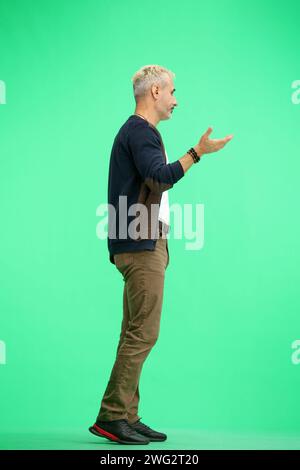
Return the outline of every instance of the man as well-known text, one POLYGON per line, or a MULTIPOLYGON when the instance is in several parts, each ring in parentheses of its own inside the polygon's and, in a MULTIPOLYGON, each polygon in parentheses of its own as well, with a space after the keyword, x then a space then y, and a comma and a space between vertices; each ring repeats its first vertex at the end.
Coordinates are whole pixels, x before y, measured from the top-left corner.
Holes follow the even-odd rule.
POLYGON ((109 211, 109 229, 108 240, 109 258, 122 275, 124 281, 123 302, 123 320, 116 358, 95 424, 89 428, 92 433, 122 444, 147 444, 151 441, 162 441, 167 438, 166 434, 155 431, 142 422, 138 413, 139 397, 139 381, 143 363, 158 339, 163 298, 165 271, 169 263, 169 253, 166 235, 169 230, 169 213, 168 190, 183 177, 190 167, 199 161, 202 155, 220 150, 233 136, 213 140, 209 138, 213 128, 208 128, 197 144, 189 149, 185 155, 173 163, 168 163, 161 135, 156 127, 159 122, 170 118, 177 103, 174 93, 173 72, 158 65, 149 65, 141 68, 133 77, 133 88, 136 105, 135 111, 122 126, 115 137, 110 158, 108 189, 109 211))

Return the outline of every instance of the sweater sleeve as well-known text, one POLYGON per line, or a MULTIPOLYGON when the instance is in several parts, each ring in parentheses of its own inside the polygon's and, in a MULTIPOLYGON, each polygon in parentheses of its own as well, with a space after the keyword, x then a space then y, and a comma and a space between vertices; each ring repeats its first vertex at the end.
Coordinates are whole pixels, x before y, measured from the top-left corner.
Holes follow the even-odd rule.
POLYGON ((179 160, 172 163, 165 164, 162 146, 159 137, 150 126, 146 126, 142 123, 137 125, 131 129, 128 135, 128 144, 135 165, 142 179, 152 192, 160 193, 173 187, 173 185, 185 175, 183 168, 179 160))

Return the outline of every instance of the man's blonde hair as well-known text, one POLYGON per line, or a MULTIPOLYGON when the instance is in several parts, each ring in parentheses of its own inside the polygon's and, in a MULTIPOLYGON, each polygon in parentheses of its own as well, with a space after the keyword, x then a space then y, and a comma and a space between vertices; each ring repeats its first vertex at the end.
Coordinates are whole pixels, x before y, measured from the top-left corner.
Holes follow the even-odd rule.
POLYGON ((163 88, 167 83, 165 78, 165 74, 169 75, 171 79, 175 77, 175 74, 170 70, 163 67, 159 65, 146 65, 139 69, 132 77, 134 97, 136 102, 140 98, 146 95, 147 92, 153 84, 160 84, 163 88))

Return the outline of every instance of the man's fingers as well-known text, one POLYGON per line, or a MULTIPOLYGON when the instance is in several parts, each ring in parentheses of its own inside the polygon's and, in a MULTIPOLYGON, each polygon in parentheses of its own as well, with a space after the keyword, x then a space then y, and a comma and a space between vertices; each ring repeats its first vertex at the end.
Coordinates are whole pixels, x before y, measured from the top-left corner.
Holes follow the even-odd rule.
POLYGON ((222 142, 224 142, 224 144, 231 140, 233 137, 233 135, 229 135, 224 138, 219 140, 222 142))
POLYGON ((205 133, 204 133, 203 137, 208 138, 210 134, 211 134, 213 129, 211 128, 213 127, 209 127, 205 133))
MULTIPOLYGON (((231 135, 227 135, 225 138, 221 139, 211 139, 210 138, 211 142, 217 143, 222 142, 226 143, 232 139, 233 138, 233 134, 229 134, 231 135)), ((205 133, 203 134, 202 138, 207 139, 212 132, 213 131, 212 127, 209 127, 205 133)))
POLYGON ((209 127, 206 132, 205 134, 208 136, 212 133, 213 129, 212 127, 209 127))
POLYGON ((211 142, 213 142, 218 145, 219 144, 225 144, 233 138, 233 135, 229 135, 224 138, 222 139, 212 139, 211 142))

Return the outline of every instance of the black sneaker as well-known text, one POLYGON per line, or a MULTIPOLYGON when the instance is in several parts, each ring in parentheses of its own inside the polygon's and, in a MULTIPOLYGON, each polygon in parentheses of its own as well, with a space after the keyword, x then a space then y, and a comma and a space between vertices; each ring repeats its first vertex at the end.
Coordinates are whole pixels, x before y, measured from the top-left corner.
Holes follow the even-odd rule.
POLYGON ((104 437, 112 441, 122 444, 147 444, 151 441, 146 437, 135 431, 128 423, 126 419, 118 419, 120 420, 107 421, 103 421, 97 420, 93 426, 89 427, 89 431, 97 436, 104 437))

